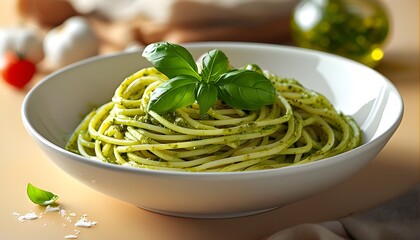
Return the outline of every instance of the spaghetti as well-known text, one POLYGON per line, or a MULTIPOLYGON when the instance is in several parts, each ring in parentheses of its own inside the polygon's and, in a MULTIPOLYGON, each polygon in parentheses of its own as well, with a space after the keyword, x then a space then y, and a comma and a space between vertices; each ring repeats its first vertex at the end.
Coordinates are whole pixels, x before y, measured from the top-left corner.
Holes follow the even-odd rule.
POLYGON ((156 87, 168 79, 154 68, 144 68, 125 79, 116 90, 112 100, 89 113, 78 126, 69 140, 66 149, 89 158, 114 164, 125 165, 140 168, 179 171, 242 171, 270 169, 307 163, 336 155, 354 148, 360 144, 361 138, 360 129, 353 119, 338 112, 324 96, 314 91, 306 89, 297 80, 281 78, 266 71, 262 71, 253 64, 246 67, 262 72, 273 84, 277 90, 277 97, 274 103, 253 111, 235 109, 219 101, 204 115, 200 115, 198 103, 161 115, 147 109, 150 96, 156 87))

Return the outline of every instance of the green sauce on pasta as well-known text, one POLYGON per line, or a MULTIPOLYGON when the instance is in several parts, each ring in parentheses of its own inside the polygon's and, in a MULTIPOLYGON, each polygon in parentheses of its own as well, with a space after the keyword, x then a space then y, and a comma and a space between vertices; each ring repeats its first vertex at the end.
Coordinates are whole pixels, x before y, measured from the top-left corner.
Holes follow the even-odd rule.
POLYGON ((94 160, 140 168, 179 171, 242 171, 271 169, 307 163, 336 155, 357 147, 361 141, 361 131, 353 119, 335 110, 331 103, 321 94, 305 88, 296 80, 281 78, 258 68, 254 65, 249 65, 245 68, 263 73, 272 82, 277 91, 277 97, 274 103, 257 110, 248 111, 232 108, 219 100, 203 117, 197 103, 160 115, 147 109, 148 102, 154 89, 168 79, 154 68, 144 68, 125 79, 116 90, 112 100, 89 113, 75 130, 68 142, 66 149, 94 160))

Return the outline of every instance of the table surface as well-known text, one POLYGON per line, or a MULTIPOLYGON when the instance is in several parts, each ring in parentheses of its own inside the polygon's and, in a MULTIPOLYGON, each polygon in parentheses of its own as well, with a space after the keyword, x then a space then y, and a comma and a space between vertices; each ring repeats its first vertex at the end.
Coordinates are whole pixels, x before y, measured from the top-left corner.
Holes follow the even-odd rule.
MULTIPOLYGON (((419 181, 420 170, 419 155, 419 0, 382 0, 388 9, 392 23, 392 31, 386 47, 384 61, 375 69, 393 82, 400 92, 405 102, 405 113, 400 127, 381 153, 357 174, 337 186, 317 195, 266 213, 247 217, 211 220, 180 218, 162 215, 146 211, 88 188, 67 175, 56 167, 41 151, 25 130, 21 121, 21 105, 26 93, 12 89, 0 80, 0 107, 1 111, 0 138, 0 215, 0 239, 61 239, 70 234, 77 234, 78 239, 254 239, 260 239, 277 231, 301 223, 314 223, 322 221, 337 219, 350 214, 360 212, 398 196, 419 181), (64 212, 43 214, 41 218, 33 221, 19 222, 17 215, 33 211, 37 214, 43 213, 44 209, 31 203, 26 195, 26 186, 28 182, 56 193, 60 196, 60 203, 64 212), (85 214, 89 220, 96 221, 97 225, 91 228, 77 228, 73 224, 85 214)), ((12 1, 0 0, 0 26, 14 25, 18 22, 12 1)), ((35 82, 42 78, 41 74, 36 77, 35 82)))

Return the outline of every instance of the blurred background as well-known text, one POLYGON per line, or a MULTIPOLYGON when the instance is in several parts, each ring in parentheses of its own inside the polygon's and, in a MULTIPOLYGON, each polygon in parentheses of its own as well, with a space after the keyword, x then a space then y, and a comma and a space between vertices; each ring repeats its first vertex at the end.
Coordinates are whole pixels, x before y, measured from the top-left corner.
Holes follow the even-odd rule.
POLYGON ((4 8, 13 9, 9 17, 2 17, 10 21, 0 29, 0 55, 10 49, 12 39, 20 38, 21 46, 15 46, 23 56, 27 54, 27 59, 37 65, 39 71, 50 71, 87 57, 108 52, 135 49, 156 41, 167 41, 175 43, 202 41, 242 41, 294 45, 333 53, 350 58, 372 67, 376 67, 384 56, 383 49, 390 31, 388 12, 380 0, 226 0, 122 0, 118 1, 100 0, 14 0, 10 1, 0 0, 4 8), (10 28, 19 28, 19 31, 11 31, 10 28), (35 57, 31 52, 38 51, 35 57), (18 36, 19 32, 27 37, 18 36))

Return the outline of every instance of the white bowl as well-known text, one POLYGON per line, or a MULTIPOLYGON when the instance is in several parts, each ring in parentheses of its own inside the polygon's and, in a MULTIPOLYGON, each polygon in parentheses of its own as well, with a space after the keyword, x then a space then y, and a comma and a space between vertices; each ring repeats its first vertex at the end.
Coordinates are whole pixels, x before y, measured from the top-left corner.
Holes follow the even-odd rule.
POLYGON ((321 92, 334 104, 335 108, 348 115, 352 115, 362 128, 364 140, 362 145, 351 151, 326 159, 302 165, 269 170, 221 173, 179 172, 139 169, 91 160, 63 149, 69 136, 81 120, 81 116, 90 111, 92 107, 109 101, 117 87, 123 79, 139 69, 151 65, 141 56, 141 52, 127 52, 95 57, 69 66, 48 76, 31 90, 25 98, 22 109, 22 115, 24 126, 53 162, 70 175, 93 189, 148 210, 179 216, 206 218, 235 217, 263 212, 316 194, 333 186, 355 174, 380 152, 398 127, 403 115, 403 101, 395 87, 384 77, 375 71, 363 65, 341 57, 316 51, 276 45, 247 43, 194 43, 185 45, 195 57, 209 50, 217 48, 225 52, 233 65, 238 67, 248 63, 256 63, 280 76, 295 78, 306 87, 321 92))

